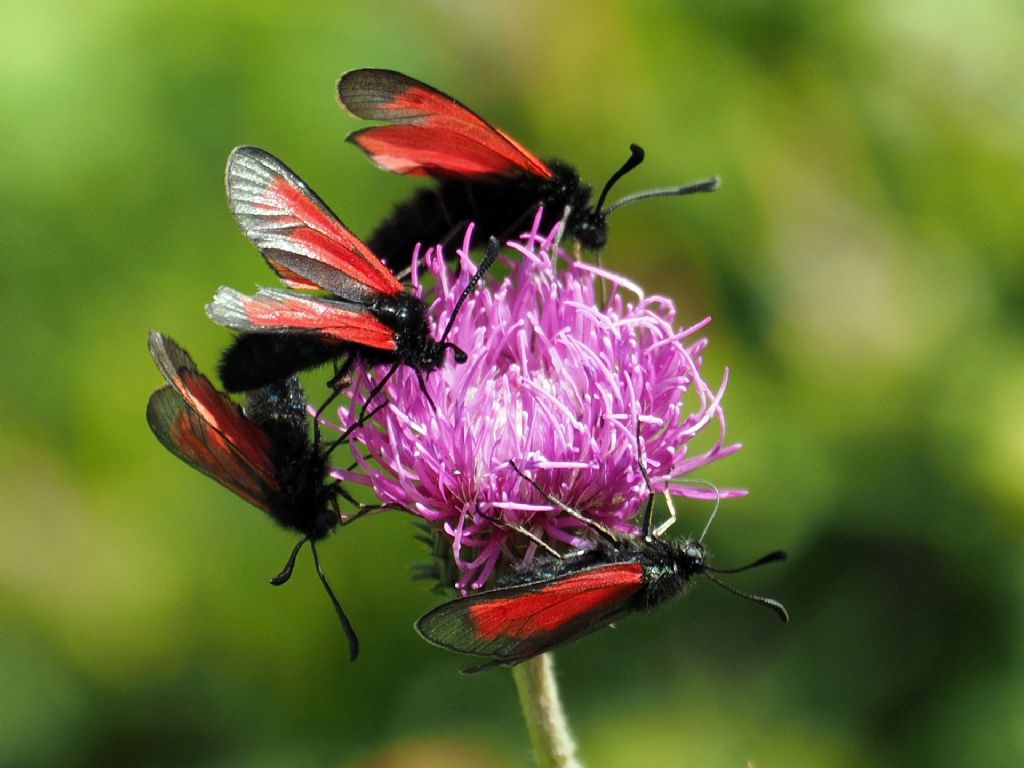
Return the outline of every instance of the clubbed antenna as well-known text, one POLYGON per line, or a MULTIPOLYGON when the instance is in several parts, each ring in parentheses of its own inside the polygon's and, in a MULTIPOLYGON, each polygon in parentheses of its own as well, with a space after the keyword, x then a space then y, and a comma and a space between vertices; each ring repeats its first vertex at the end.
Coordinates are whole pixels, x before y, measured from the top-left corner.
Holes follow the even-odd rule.
MULTIPOLYGON (((605 185, 599 197, 594 210, 594 214, 599 214, 608 194, 615 183, 623 176, 635 168, 643 162, 645 155, 644 151, 639 145, 631 144, 630 146, 631 156, 609 179, 605 185)), ((609 213, 614 207, 618 207, 618 203, 607 210, 605 214, 609 213)))
POLYGON ((292 551, 285 566, 279 574, 271 579, 271 585, 280 586, 287 582, 291 577, 298 554, 304 545, 308 542, 313 555, 314 564, 318 575, 337 614, 341 623, 349 644, 351 661, 355 661, 359 654, 359 641, 351 623, 329 584, 321 567, 314 541, 309 536, 301 538, 292 551))
POLYGON ((730 569, 721 569, 708 566, 705 570, 720 574, 733 574, 742 572, 774 562, 786 561, 788 558, 787 554, 781 550, 776 550, 747 565, 730 569))
POLYGON ((441 344, 450 347, 453 351, 453 355, 456 361, 461 364, 466 362, 468 358, 465 352, 455 345, 446 341, 452 329, 454 322, 466 300, 483 276, 490 268, 498 256, 500 245, 497 237, 490 237, 485 257, 475 273, 471 278, 452 311, 451 315, 440 340, 441 344))
POLYGON ((310 546, 318 575, 338 616, 349 643, 350 651, 350 660, 355 661, 358 657, 360 648, 358 638, 346 614, 331 588, 321 567, 314 541, 310 540, 310 546))
POLYGON ((734 595, 772 610, 784 623, 788 623, 789 619, 788 612, 782 603, 774 599, 745 592, 734 587, 717 578, 714 574, 731 573, 738 573, 774 562, 787 561, 787 554, 780 550, 776 550, 747 565, 731 569, 719 569, 706 565, 702 574, 715 584, 734 595))
POLYGON ((707 179, 676 187, 653 189, 632 194, 620 199, 611 205, 604 211, 605 215, 609 215, 616 210, 631 203, 655 197, 672 196, 683 196, 714 191, 719 187, 720 179, 716 176, 707 179))

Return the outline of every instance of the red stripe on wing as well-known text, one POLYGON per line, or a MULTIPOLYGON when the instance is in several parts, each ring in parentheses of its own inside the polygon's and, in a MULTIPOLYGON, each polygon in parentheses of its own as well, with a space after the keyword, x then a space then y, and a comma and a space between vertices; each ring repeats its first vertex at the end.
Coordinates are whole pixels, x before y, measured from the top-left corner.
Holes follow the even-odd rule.
POLYGON ((363 150, 381 168, 391 172, 408 175, 428 175, 434 177, 465 177, 495 175, 508 176, 522 169, 516 162, 486 146, 469 142, 459 133, 440 127, 427 130, 415 125, 397 125, 366 129, 351 134, 349 139, 363 150), (458 152, 452 151, 457 146, 458 152))
POLYGON ((314 282, 305 278, 281 264, 272 257, 265 254, 265 257, 268 263, 285 286, 291 289, 298 290, 322 290, 321 286, 314 282))
POLYGON ((172 340, 154 331, 149 338, 150 351, 163 376, 180 399, 207 425, 220 437, 214 442, 227 441, 262 475, 265 482, 277 488, 276 469, 272 457, 274 447, 271 438, 257 425, 246 418, 241 408, 225 394, 221 392, 201 373, 188 353, 172 340))
POLYGON ((348 137, 381 167, 396 173, 439 176, 509 175, 521 173, 550 179, 554 175, 546 164, 509 136, 448 95, 408 76, 391 70, 361 69, 346 73, 338 82, 338 100, 351 113, 360 118, 387 121, 398 125, 364 129, 348 137))
POLYGON ((219 324, 244 332, 281 333, 313 333, 342 342, 349 342, 384 350, 395 350, 397 346, 394 330, 382 322, 365 308, 357 305, 324 299, 313 298, 275 289, 262 289, 254 296, 247 296, 226 286, 217 290, 212 303, 207 306, 207 315, 219 324))
POLYGON ((231 208, 243 231, 261 251, 271 266, 289 287, 304 289, 322 288, 347 297, 374 292, 395 295, 403 290, 402 285, 390 271, 351 231, 347 229, 319 197, 285 164, 265 151, 254 147, 239 147, 233 151, 228 161, 227 178, 228 194, 231 208), (287 267, 280 263, 279 254, 298 256, 315 263, 304 269, 303 261, 292 259, 287 267), (322 267, 335 271, 334 276, 322 267))
MULTIPOLYGON (((156 434, 171 451, 187 462, 261 510, 270 513, 272 506, 271 494, 279 492, 280 486, 275 475, 265 473, 251 461, 251 455, 242 453, 233 436, 229 438, 180 401, 181 407, 170 424, 166 435, 156 434)), ((168 394, 177 394, 167 387, 168 394)))
POLYGON ((611 607, 624 603, 642 587, 644 570, 640 563, 619 563, 590 569, 554 580, 539 589, 526 591, 507 597, 496 597, 476 602, 469 607, 469 615, 479 639, 487 641, 503 638, 528 639, 555 631, 569 623, 592 613, 605 615, 611 607))
POLYGON ((273 486, 277 488, 276 469, 271 458, 274 448, 271 438, 258 426, 246 418, 241 408, 224 394, 216 390, 211 382, 200 374, 182 376, 180 383, 171 383, 190 407, 216 432, 237 449, 242 456, 261 471, 273 486))

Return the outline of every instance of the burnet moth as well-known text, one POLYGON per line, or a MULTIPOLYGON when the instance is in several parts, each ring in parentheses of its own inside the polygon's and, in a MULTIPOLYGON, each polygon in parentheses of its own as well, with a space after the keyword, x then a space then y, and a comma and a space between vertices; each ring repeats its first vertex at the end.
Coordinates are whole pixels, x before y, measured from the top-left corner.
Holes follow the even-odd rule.
MULTIPOLYGON (((348 640, 352 661, 358 657, 359 641, 350 622, 323 573, 315 545, 342 523, 337 497, 345 494, 338 481, 329 479, 325 453, 309 438, 309 420, 304 393, 296 376, 249 392, 243 409, 218 389, 201 373, 188 353, 172 340, 155 331, 149 334, 149 350, 168 385, 154 392, 148 401, 147 420, 154 434, 169 451, 269 515, 280 525, 301 535, 283 571, 270 581, 279 586, 289 579, 297 556, 303 545, 309 543, 317 573, 337 613, 348 640)), ((357 516, 370 508, 361 508, 357 516)))
POLYGON ((515 140, 448 95, 428 85, 396 71, 370 68, 348 71, 338 80, 337 95, 341 106, 356 117, 389 123, 352 132, 347 139, 360 148, 378 167, 398 174, 433 177, 441 182, 437 188, 420 190, 380 225, 367 242, 397 273, 407 266, 415 244, 441 242, 472 221, 481 235, 506 240, 537 205, 544 205, 544 226, 551 227, 569 210, 565 229, 585 248, 598 251, 607 243, 607 215, 625 205, 645 198, 713 191, 719 185, 716 178, 672 188, 651 190, 630 195, 606 207, 605 200, 613 184, 643 161, 644 151, 632 144, 630 158, 607 182, 594 205, 590 206, 591 188, 582 181, 574 168, 560 160, 542 161, 515 140))
MULTIPOLYGON (((774 551, 741 568, 719 569, 709 564, 703 542, 711 521, 699 539, 668 541, 659 538, 668 525, 652 530, 654 494, 649 491, 641 533, 636 537, 617 534, 591 521, 547 493, 513 464, 513 468, 550 503, 580 520, 597 533, 595 547, 561 555, 554 553, 537 559, 527 570, 513 574, 499 586, 439 605, 420 618, 414 627, 427 642, 455 652, 488 657, 490 661, 461 670, 470 674, 501 666, 513 666, 598 630, 634 612, 650 610, 684 593, 699 575, 730 592, 771 609, 784 623, 789 620, 785 607, 776 600, 743 592, 720 580, 716 574, 736 573, 787 558, 783 551, 774 551)), ((524 530, 525 534, 543 548, 548 546, 524 530)))
MULTIPOLYGON (((430 335, 424 302, 407 289, 367 246, 348 230, 316 193, 280 160, 262 149, 242 145, 230 154, 225 175, 230 208, 244 234, 254 243, 288 289, 262 288, 252 297, 222 286, 205 310, 214 322, 241 332, 221 358, 219 373, 224 387, 231 392, 253 389, 342 357, 392 365, 366 402, 376 395, 400 364, 408 365, 421 374, 440 367, 449 348, 458 363, 466 362, 466 353, 447 339, 462 302, 497 256, 496 242, 465 290, 438 341, 430 335), (297 291, 326 291, 330 297, 306 295, 297 291)), ((333 381, 339 380, 346 369, 344 365, 333 381)))

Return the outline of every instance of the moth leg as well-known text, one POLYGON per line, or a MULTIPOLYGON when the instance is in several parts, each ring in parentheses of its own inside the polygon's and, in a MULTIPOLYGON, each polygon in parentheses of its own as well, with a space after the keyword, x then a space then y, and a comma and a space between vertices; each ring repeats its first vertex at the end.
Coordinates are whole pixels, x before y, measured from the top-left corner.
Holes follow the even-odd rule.
POLYGON ((564 556, 541 539, 528 529, 522 526, 502 521, 483 512, 479 502, 476 502, 476 513, 493 524, 498 526, 507 528, 523 536, 547 552, 560 560, 564 559, 564 556))
POLYGON ((561 511, 579 521, 598 533, 612 543, 618 542, 618 538, 609 528, 584 516, 579 512, 551 495, 538 485, 536 481, 522 472, 512 459, 508 461, 515 472, 537 490, 545 500, 554 505, 561 511))

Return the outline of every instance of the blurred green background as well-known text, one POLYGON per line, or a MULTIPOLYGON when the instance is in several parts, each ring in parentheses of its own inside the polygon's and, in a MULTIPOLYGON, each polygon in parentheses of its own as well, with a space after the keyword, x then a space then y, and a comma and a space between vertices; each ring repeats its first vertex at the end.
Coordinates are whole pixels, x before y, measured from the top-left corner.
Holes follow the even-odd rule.
MULTIPOLYGON (((3 261, 0 402, 0 760, 2 766, 528 766, 531 756, 508 673, 457 676, 466 660, 425 646, 410 626, 437 599, 408 580, 408 564, 422 557, 407 518, 381 517, 347 529, 321 548, 326 569, 364 640, 364 658, 348 665, 340 630, 307 562, 280 591, 266 585, 294 542, 255 510, 167 454, 146 429, 144 404, 161 381, 146 351, 145 331, 155 327, 179 339, 208 370, 227 337, 201 311, 217 286, 273 282, 226 212, 221 174, 229 149, 244 142, 265 146, 297 169, 358 233, 366 233, 414 183, 378 172, 342 139, 358 125, 334 104, 333 83, 355 66, 392 66, 451 92, 543 156, 569 157, 596 184, 621 163, 632 140, 648 149, 648 162, 621 184, 619 193, 721 174, 724 188, 711 197, 646 202, 616 214, 605 263, 678 300, 682 321, 713 314, 708 376, 730 365, 729 434, 746 449, 705 475, 722 484, 749 486, 751 497, 726 504, 708 540, 720 563, 736 563, 784 546, 791 563, 736 578, 736 584, 784 599, 794 617, 790 626, 704 583, 682 602, 581 641, 557 654, 566 704, 588 766, 1016 766, 1024 764, 1024 302, 1024 12, 1018 3, 610 2, 152 2, 17 0, 0 14, 3 261)), ((675 531, 699 531, 708 508, 690 505, 675 531)))

